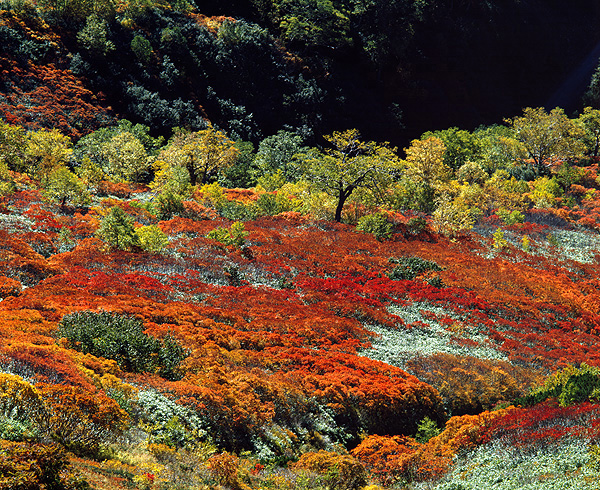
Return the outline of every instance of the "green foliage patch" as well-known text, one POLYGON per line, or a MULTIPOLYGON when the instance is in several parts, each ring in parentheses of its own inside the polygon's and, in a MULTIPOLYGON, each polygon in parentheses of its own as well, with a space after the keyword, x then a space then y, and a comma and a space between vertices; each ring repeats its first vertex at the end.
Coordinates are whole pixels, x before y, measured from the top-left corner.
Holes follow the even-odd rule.
POLYGON ((415 257, 402 257, 398 259, 394 258, 389 259, 389 263, 397 264, 392 271, 388 273, 388 277, 393 280, 413 280, 420 274, 430 271, 441 271, 443 270, 437 263, 414 256, 415 257))
POLYGON ((391 237, 393 230, 393 224, 390 222, 386 213, 381 212, 364 216, 359 219, 356 229, 363 232, 372 234, 376 240, 381 241, 387 240, 391 237))
POLYGON ((123 250, 129 249, 136 243, 136 239, 134 227, 134 219, 119 207, 115 205, 103 219, 97 232, 97 236, 107 243, 111 248, 123 250))
POLYGON ((167 379, 178 379, 177 368, 179 364, 185 357, 185 351, 173 338, 167 337, 161 341, 145 333, 143 323, 137 318, 103 311, 99 312, 84 311, 66 315, 61 320, 56 334, 57 338, 66 338, 73 349, 99 357, 115 360, 123 370, 131 372, 152 372, 157 373, 167 379))
POLYGON ((228 228, 218 227, 210 231, 206 236, 207 238, 215 240, 225 245, 234 245, 240 247, 243 245, 248 234, 243 223, 236 221, 228 228))
POLYGON ((524 397, 516 400, 516 403, 528 406, 543 402, 549 398, 556 398, 561 406, 567 406, 588 400, 600 400, 600 368, 589 366, 584 363, 579 367, 569 366, 557 372, 548 378, 543 385, 534 390, 524 397))

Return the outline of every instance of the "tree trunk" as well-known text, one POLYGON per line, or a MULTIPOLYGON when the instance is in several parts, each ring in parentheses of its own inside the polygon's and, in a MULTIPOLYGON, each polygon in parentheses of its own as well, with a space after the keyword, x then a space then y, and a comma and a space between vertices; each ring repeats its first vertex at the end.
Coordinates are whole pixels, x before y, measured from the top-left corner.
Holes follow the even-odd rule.
POLYGON ((340 190, 338 197, 338 202, 335 213, 335 222, 341 222, 342 212, 344 204, 347 199, 351 194, 355 187, 350 187, 345 190, 340 190))
POLYGON ((197 182, 197 177, 195 169, 193 162, 193 160, 192 160, 187 163, 186 167, 188 171, 190 178, 190 185, 195 186, 197 182))

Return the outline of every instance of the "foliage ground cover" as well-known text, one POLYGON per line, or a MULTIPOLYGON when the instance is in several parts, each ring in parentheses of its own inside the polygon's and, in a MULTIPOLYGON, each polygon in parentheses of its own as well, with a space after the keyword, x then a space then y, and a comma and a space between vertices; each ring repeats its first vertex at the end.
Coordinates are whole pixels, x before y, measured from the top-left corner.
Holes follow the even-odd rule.
MULTIPOLYGON (((580 214, 594 215, 599 185, 596 165, 578 166, 573 151, 583 151, 580 120, 571 120, 561 111, 526 110, 523 118, 510 119, 495 150, 510 144, 518 149, 491 174, 490 161, 458 163, 449 130, 413 141, 402 161, 388 145, 362 141, 356 130, 337 132, 325 138, 335 149, 301 148, 297 140, 279 133, 299 151, 275 172, 259 175, 255 187, 226 189, 219 184, 241 160, 263 161, 212 125, 198 131, 176 128, 170 141, 152 136, 148 127, 125 120, 72 141, 57 130, 28 130, 0 122, 0 178, 3 183, 0 205, 0 423, 2 475, 8 485, 84 487, 73 467, 94 482, 108 481, 140 488, 328 488, 351 489, 368 486, 483 485, 483 473, 496 473, 510 485, 532 485, 546 473, 586 480, 594 475, 600 398, 600 292, 597 223, 580 214), (570 139, 535 156, 529 117, 533 112, 537 131, 565 125, 570 139), (530 454, 543 473, 514 480, 501 476, 495 466, 504 456, 522 470, 519 454, 530 454), (481 473, 463 469, 465 453, 480 463, 481 473), (573 464, 555 466, 560 457, 573 464)), ((236 169, 249 178, 258 175, 244 167, 236 169)), ((143 55, 145 43, 139 38, 135 49, 143 55)))

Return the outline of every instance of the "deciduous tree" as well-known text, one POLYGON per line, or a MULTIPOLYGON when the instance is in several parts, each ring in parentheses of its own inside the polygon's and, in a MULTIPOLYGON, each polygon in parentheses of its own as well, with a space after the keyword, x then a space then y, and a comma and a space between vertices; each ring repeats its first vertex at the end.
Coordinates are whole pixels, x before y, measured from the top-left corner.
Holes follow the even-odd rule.
POLYGON ((174 136, 160 156, 165 161, 172 166, 183 166, 188 170, 191 184, 206 183, 219 171, 228 167, 234 163, 239 153, 234 142, 223 133, 210 126, 207 129, 195 132, 180 132, 174 136))
POLYGON ((41 181, 45 181, 53 171, 59 167, 67 164, 72 154, 71 141, 68 137, 63 135, 57 129, 51 130, 41 130, 29 133, 27 137, 26 150, 26 160, 28 173, 41 181))
POLYGON ((444 156, 446 148, 442 140, 433 136, 424 140, 413 140, 409 148, 405 149, 406 155, 404 176, 412 185, 416 186, 416 193, 420 195, 418 200, 426 211, 433 209, 433 205, 439 185, 449 179, 451 175, 451 169, 444 162, 444 156))
POLYGON ((600 110, 590 107, 586 107, 583 112, 576 121, 583 129, 585 134, 583 140, 585 144, 587 153, 588 154, 593 157, 597 157, 600 150, 600 110))
POLYGON ((14 170, 21 171, 23 166, 24 153, 24 149, 26 145, 26 137, 25 130, 20 126, 7 124, 0 120, 0 161, 6 164, 10 170, 14 170))
POLYGON ((580 154, 583 149, 581 139, 583 135, 582 129, 566 116, 562 109, 556 108, 548 113, 542 107, 534 108, 528 107, 523 110, 523 116, 505 120, 514 132, 516 139, 524 145, 528 158, 532 159, 538 173, 545 174, 545 167, 554 160, 568 160, 580 154))
POLYGON ((108 163, 108 168, 104 171, 116 181, 137 181, 143 173, 149 169, 151 164, 143 144, 136 136, 129 132, 121 132, 111 138, 109 142, 102 148, 108 163))
POLYGON ((325 140, 331 144, 331 148, 323 150, 313 149, 306 154, 302 163, 305 178, 336 199, 335 221, 340 222, 344 205, 347 200, 354 191, 359 188, 364 188, 376 193, 381 193, 391 182, 393 175, 399 171, 402 165, 393 148, 389 147, 387 143, 378 144, 372 141, 366 142, 361 140, 359 130, 351 129, 341 132, 335 132, 330 135, 324 136, 325 140))
POLYGON ((90 196, 82 180, 78 178, 75 174, 65 167, 59 167, 48 176, 47 182, 43 193, 50 199, 59 202, 63 207, 69 202, 75 205, 86 205, 90 203, 90 196))

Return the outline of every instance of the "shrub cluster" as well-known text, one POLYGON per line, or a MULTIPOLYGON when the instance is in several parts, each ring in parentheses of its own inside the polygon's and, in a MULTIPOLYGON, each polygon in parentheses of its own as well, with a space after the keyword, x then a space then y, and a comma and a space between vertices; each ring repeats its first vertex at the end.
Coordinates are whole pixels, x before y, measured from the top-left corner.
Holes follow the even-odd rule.
POLYGON ((83 490, 91 488, 84 480, 75 476, 71 470, 67 456, 63 449, 55 444, 50 445, 36 444, 24 442, 4 443, 0 446, 0 488, 16 490, 52 489, 61 490, 83 490))
POLYGON ((393 225, 389 220, 387 214, 382 212, 370 214, 360 218, 357 225, 357 230, 366 233, 372 234, 376 240, 383 241, 391 237, 393 230, 393 225))
POLYGON ((303 454, 293 468, 299 470, 307 470, 315 473, 323 477, 326 488, 337 490, 351 490, 362 488, 366 483, 367 474, 365 468, 358 460, 351 456, 324 451, 310 452, 303 454))
POLYGON ((60 338, 66 338, 71 348, 100 357, 115 360, 123 370, 131 372, 155 372, 168 379, 177 379, 177 367, 185 356, 184 350, 176 341, 169 337, 160 341, 144 333, 143 323, 136 318, 103 311, 99 312, 84 311, 66 315, 62 318, 56 336, 60 338))
POLYGON ((414 280, 419 275, 429 271, 442 271, 442 268, 437 263, 414 256, 415 257, 402 257, 398 259, 393 258, 389 259, 389 263, 397 264, 392 271, 388 273, 388 277, 393 280, 414 280))
POLYGON ((569 366, 557 372, 548 378, 543 385, 533 390, 525 396, 516 400, 516 403, 528 406, 534 405, 542 402, 550 398, 556 398, 561 406, 567 406, 588 400, 600 400, 600 368, 589 366, 583 362, 580 367, 569 366))

